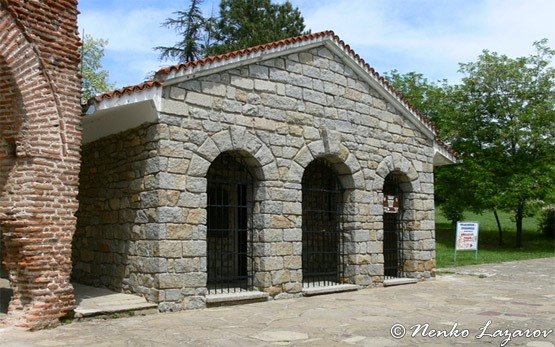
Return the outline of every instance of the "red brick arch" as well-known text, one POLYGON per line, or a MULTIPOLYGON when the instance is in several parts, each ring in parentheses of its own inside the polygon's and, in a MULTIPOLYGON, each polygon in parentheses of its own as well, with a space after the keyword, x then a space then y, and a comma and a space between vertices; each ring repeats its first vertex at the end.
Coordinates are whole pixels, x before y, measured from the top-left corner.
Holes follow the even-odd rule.
POLYGON ((73 289, 69 281, 71 269, 71 241, 75 227, 76 197, 79 167, 80 131, 80 82, 77 69, 79 58, 77 50, 79 43, 76 30, 77 4, 76 0, 52 0, 36 1, 0 0, 0 232, 2 239, 2 259, 3 267, 9 278, 13 293, 8 312, 8 320, 14 324, 34 328, 50 325, 72 310, 74 303, 73 289))
POLYGON ((17 20, 15 9, 3 5, 0 9, 0 67, 2 82, 0 86, 3 91, 8 90, 7 98, 20 109, 17 115, 8 110, 0 113, 0 131, 6 138, 13 138, 17 143, 17 156, 48 156, 57 157, 61 155, 63 144, 60 127, 61 120, 59 102, 56 96, 53 83, 37 47, 30 42, 21 22, 17 20), (44 130, 45 125, 51 129, 44 130), (44 117, 48 113, 46 123, 44 117))

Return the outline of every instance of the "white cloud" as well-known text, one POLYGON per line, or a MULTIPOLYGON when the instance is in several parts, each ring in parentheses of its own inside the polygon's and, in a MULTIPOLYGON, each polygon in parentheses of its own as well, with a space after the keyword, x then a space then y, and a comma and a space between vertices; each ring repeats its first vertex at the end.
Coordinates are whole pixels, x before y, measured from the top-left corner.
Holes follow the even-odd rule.
POLYGON ((167 18, 171 16, 174 8, 163 8, 146 6, 142 7, 127 6, 130 8, 118 7, 109 8, 103 6, 99 9, 83 11, 79 18, 79 28, 94 37, 107 39, 108 43, 105 49, 104 67, 110 71, 110 78, 118 87, 141 82, 149 72, 156 71, 162 66, 171 64, 158 61, 158 53, 153 50, 154 46, 172 46, 177 39, 176 35, 172 30, 162 27, 161 23, 167 18))
MULTIPOLYGON (((550 46, 555 46, 555 27, 552 23, 552 15, 555 11, 555 0, 490 0, 478 1, 456 0, 407 0, 401 1, 379 0, 293 0, 293 5, 299 7, 305 19, 306 24, 313 32, 330 29, 334 31, 370 64, 382 73, 395 68, 403 72, 418 71, 433 79, 446 78, 457 81, 458 62, 473 61, 485 48, 512 56, 522 56, 532 52, 532 42, 545 37, 550 40, 550 46)), ((178 39, 171 29, 162 28, 160 24, 176 10, 186 5, 182 0, 137 0, 132 2, 117 0, 80 0, 81 15, 79 19, 80 27, 93 36, 109 39, 109 43, 106 49, 105 67, 110 70, 111 78, 120 85, 141 82, 147 73, 169 63, 160 62, 152 47, 160 45, 173 45, 178 39)), ((204 9, 209 12, 212 2, 207 1, 204 9)), ((217 0, 214 6, 217 13, 217 0)))
POLYGON ((395 68, 404 71, 419 71, 434 79, 444 78, 457 79, 457 63, 475 60, 484 48, 514 56, 528 55, 532 50, 532 43, 544 37, 549 38, 551 47, 555 44, 555 27, 551 23, 551 17, 555 10, 555 2, 548 0, 523 1, 519 0, 490 0, 485 2, 428 0, 424 1, 390 1, 341 0, 323 3, 318 7, 304 13, 307 25, 315 31, 332 29, 372 65, 382 72, 395 68))

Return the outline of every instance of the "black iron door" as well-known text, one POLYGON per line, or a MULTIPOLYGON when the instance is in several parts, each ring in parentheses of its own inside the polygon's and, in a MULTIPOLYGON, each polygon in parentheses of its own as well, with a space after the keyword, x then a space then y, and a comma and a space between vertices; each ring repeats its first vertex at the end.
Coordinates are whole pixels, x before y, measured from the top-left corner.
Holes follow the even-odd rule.
POLYGON ((302 183, 302 219, 302 257, 303 283, 308 286, 312 285, 317 286, 339 284, 343 274, 342 258, 342 246, 340 221, 342 198, 342 190, 336 174, 323 160, 316 160, 306 168, 302 183))
POLYGON ((397 213, 387 213, 383 215, 384 231, 383 249, 384 261, 384 274, 386 278, 394 278, 399 277, 400 263, 400 249, 399 244, 401 239, 399 234, 397 218, 397 213))
POLYGON ((383 192, 384 196, 383 234, 384 278, 392 278, 403 277, 403 253, 402 211, 402 192, 399 186, 399 180, 397 173, 391 173, 385 179, 383 192))
POLYGON ((232 292, 252 289, 252 234, 249 230, 250 224, 252 189, 252 179, 247 169, 235 158, 228 154, 221 154, 211 166, 208 175, 207 230, 207 278, 209 292, 214 293, 232 292))

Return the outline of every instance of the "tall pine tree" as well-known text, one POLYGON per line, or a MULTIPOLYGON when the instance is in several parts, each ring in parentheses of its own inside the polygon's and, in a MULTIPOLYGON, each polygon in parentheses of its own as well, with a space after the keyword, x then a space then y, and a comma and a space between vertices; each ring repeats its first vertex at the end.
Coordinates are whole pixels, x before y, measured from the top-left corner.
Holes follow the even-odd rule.
POLYGON ((197 59, 203 55, 199 43, 201 41, 205 23, 200 7, 202 0, 191 0, 190 8, 186 11, 175 11, 176 17, 166 19, 163 25, 169 28, 175 29, 182 39, 173 46, 159 46, 154 49, 160 52, 160 60, 176 60, 179 62, 188 62, 197 59))
POLYGON ((288 0, 282 4, 275 4, 268 0, 221 0, 219 8, 219 17, 214 17, 204 18, 200 8, 203 0, 191 0, 188 11, 175 11, 176 17, 167 19, 163 25, 176 31, 182 39, 172 47, 162 46, 154 48, 159 51, 161 60, 171 60, 179 62, 188 62, 205 56, 219 54, 278 40, 289 37, 301 35, 310 32, 305 30, 304 20, 298 8, 294 8, 288 0))

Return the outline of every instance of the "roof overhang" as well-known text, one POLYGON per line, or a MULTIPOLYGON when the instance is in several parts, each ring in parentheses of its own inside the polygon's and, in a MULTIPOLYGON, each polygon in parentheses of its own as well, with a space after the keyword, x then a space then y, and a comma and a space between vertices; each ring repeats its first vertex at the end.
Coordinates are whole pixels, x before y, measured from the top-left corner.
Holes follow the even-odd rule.
POLYGON ((145 123, 156 122, 158 118, 158 112, 161 102, 161 87, 154 87, 131 93, 127 93, 117 97, 92 102, 83 118, 82 144, 84 144, 92 142, 103 137, 137 127, 145 123))
POLYGON ((202 65, 192 66, 185 68, 181 68, 177 70, 173 70, 166 74, 159 76, 165 85, 173 85, 187 80, 194 79, 199 77, 216 73, 259 62, 273 59, 287 54, 293 54, 323 45, 324 41, 329 40, 329 37, 323 37, 317 37, 309 40, 293 43, 286 46, 280 46, 262 51, 254 51, 249 54, 206 63, 202 65))
POLYGON ((447 151, 445 147, 437 142, 438 141, 434 141, 434 145, 433 147, 434 151, 433 162, 434 167, 449 165, 454 164, 458 162, 457 157, 453 154, 451 152, 447 151))

